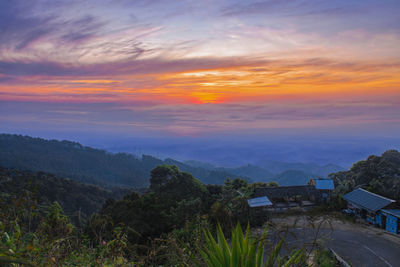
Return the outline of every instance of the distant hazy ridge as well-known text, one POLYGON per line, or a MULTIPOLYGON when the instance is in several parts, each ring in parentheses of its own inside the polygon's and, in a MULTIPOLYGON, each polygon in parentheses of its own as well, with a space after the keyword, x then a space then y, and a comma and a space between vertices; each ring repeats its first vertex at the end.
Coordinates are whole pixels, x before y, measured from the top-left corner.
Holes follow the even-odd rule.
POLYGON ((183 171, 189 172, 204 183, 215 184, 222 184, 227 177, 232 178, 240 177, 250 181, 275 181, 282 185, 289 185, 304 184, 311 178, 317 176, 325 176, 330 173, 342 170, 340 166, 332 165, 319 166, 315 164, 272 162, 264 162, 263 166, 247 165, 235 168, 228 168, 214 167, 213 165, 195 161, 181 162, 171 159, 162 160, 152 156, 144 155, 140 157, 125 153, 112 153, 102 150, 84 146, 76 142, 67 141, 49 140, 18 135, 0 134, 0 167, 37 171, 43 171, 85 182, 103 185, 112 185, 136 187, 147 187, 149 183, 149 173, 155 167, 163 164, 176 165, 183 171))

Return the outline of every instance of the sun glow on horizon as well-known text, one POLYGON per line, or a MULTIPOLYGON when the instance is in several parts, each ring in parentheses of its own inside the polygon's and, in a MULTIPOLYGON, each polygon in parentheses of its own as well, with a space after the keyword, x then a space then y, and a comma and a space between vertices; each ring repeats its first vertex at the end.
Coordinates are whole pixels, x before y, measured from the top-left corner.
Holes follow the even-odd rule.
MULTIPOLYGON (((208 5, 193 1, 174 2, 152 1, 145 4, 140 1, 118 1, 111 6, 105 1, 85 0, 88 7, 82 14, 80 1, 58 1, 56 5, 50 5, 44 0, 38 0, 33 4, 23 4, 19 1, 5 1, 0 10, 0 22, 4 33, 0 37, 0 101, 7 103, 55 103, 61 106, 85 104, 94 113, 110 105, 118 110, 107 111, 105 115, 95 119, 98 124, 103 120, 122 120, 121 125, 142 126, 150 131, 160 128, 194 134, 202 131, 201 126, 212 132, 220 128, 242 130, 275 128, 290 125, 294 127, 317 128, 325 121, 334 125, 364 122, 374 125, 379 121, 395 120, 393 108, 400 99, 400 32, 398 22, 400 7, 396 2, 384 3, 378 0, 354 1, 316 1, 312 4, 302 2, 278 1, 272 6, 261 1, 218 1, 208 5), (318 108, 336 106, 324 119, 318 119, 325 111, 318 108), (146 128, 140 118, 160 126, 146 128), (369 104, 373 110, 367 119, 363 117, 369 104), (348 109, 347 114, 336 115, 344 105, 348 109), (140 112, 138 117, 128 112, 140 112)), ((51 121, 57 121, 61 114, 81 114, 83 119, 93 113, 71 112, 55 113, 51 121)), ((44 117, 54 113, 43 113, 44 117)))

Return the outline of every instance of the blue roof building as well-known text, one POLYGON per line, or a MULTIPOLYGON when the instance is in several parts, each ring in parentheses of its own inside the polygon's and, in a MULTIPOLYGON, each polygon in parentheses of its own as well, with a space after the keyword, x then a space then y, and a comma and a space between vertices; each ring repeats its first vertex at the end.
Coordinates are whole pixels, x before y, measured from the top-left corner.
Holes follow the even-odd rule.
POLYGON ((334 190, 334 183, 332 179, 315 179, 315 186, 317 190, 334 190))
POLYGON ((400 218, 400 209, 384 209, 381 211, 387 214, 389 214, 396 217, 400 218))
POLYGON ((348 211, 364 219, 369 223, 375 225, 394 233, 399 233, 400 225, 400 210, 396 201, 379 195, 368 191, 361 188, 358 188, 353 191, 346 194, 343 197, 347 202, 348 211))
POLYGON ((381 216, 381 221, 382 220, 386 221, 384 226, 381 222, 381 225, 379 225, 387 231, 397 234, 400 232, 400 209, 382 209, 381 212, 382 212, 381 216), (386 218, 384 219, 382 219, 382 218, 386 218))
POLYGON ((377 211, 385 208, 394 203, 396 201, 376 194, 368 191, 361 188, 358 188, 353 191, 346 194, 343 197, 353 208, 365 210, 372 213, 376 213, 377 211))
POLYGON ((263 197, 252 198, 254 199, 249 199, 247 200, 249 205, 251 208, 258 207, 271 206, 273 205, 271 201, 269 200, 267 196, 261 196, 263 197))
POLYGON ((327 203, 330 201, 332 192, 334 189, 334 183, 332 179, 323 179, 319 178, 321 179, 312 179, 309 181, 309 185, 314 186, 315 189, 318 193, 318 202, 321 203, 327 203))

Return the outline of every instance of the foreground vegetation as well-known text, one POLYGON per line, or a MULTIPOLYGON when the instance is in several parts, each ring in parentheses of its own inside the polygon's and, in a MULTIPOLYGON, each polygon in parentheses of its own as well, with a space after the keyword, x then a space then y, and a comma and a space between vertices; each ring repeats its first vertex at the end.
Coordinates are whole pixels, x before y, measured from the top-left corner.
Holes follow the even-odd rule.
MULTIPOLYGON (((122 188, 104 188, 97 186, 88 184, 84 184, 68 179, 58 177, 53 174, 42 172, 23 171, 12 169, 0 168, 0 209, 6 209, 6 205, 24 205, 27 212, 35 210, 39 208, 38 206, 48 206, 56 201, 61 205, 66 214, 70 217, 74 224, 79 225, 84 223, 91 214, 100 210, 104 202, 109 198, 120 199, 125 195, 132 191, 132 189, 122 188)), ((32 224, 35 223, 32 217, 32 224)))
MULTIPOLYGON (((266 234, 255 235, 248 227, 244 235, 241 226, 262 226, 269 218, 258 216, 248 208, 247 201, 256 187, 277 186, 276 183, 258 183, 250 184, 243 179, 226 180, 223 185, 205 185, 188 173, 180 171, 176 166, 162 165, 151 170, 149 189, 145 192, 114 191, 77 183, 67 179, 62 179, 46 173, 38 173, 5 169, 0 170, 0 265, 11 266, 211 266, 305 266, 311 252, 301 247, 293 250, 281 250, 285 239, 272 242, 266 234), (117 199, 124 192, 124 197, 117 199)), ((400 168, 400 153, 396 151, 388 151, 380 157, 371 157, 366 161, 356 163, 350 171, 333 174, 337 188, 329 206, 321 207, 319 211, 340 210, 343 204, 340 195, 362 182, 369 188, 388 196, 396 196, 398 172, 400 168)), ((314 259, 318 265, 324 266, 335 263, 328 251, 318 247, 314 259)))
POLYGON ((244 235, 239 223, 231 233, 231 244, 230 246, 224 235, 221 227, 218 227, 216 234, 218 238, 214 238, 212 234, 209 230, 205 230, 204 234, 205 238, 205 248, 200 251, 203 259, 207 266, 212 267, 224 267, 237 266, 260 267, 264 266, 269 267, 276 266, 292 266, 292 265, 305 262, 305 254, 303 249, 293 250, 291 254, 281 258, 280 254, 284 239, 281 240, 269 253, 267 257, 264 257, 265 253, 265 241, 267 233, 265 229, 259 240, 253 237, 248 224, 245 235, 244 235))
MULTIPOLYGON (((227 242, 224 235, 242 243, 240 253, 247 251, 249 259, 264 251, 260 241, 256 255, 253 247, 258 239, 250 235, 249 229, 244 239, 239 233, 239 225, 231 238, 231 231, 237 223, 244 225, 250 222, 254 225, 258 223, 253 218, 246 201, 256 186, 269 186, 265 184, 249 184, 242 179, 226 180, 225 185, 204 185, 188 173, 182 172, 175 166, 163 165, 152 170, 149 191, 141 195, 132 191, 119 200, 108 198, 98 212, 87 219, 83 218, 77 223, 71 223, 70 217, 64 214, 63 207, 70 208, 75 199, 67 197, 69 192, 57 194, 59 202, 49 202, 51 188, 43 186, 47 179, 54 180, 51 184, 56 191, 63 187, 63 180, 41 173, 42 181, 31 180, 25 184, 27 172, 18 173, 10 180, 3 176, 0 203, 2 208, 0 212, 0 262, 4 264, 22 264, 39 266, 180 266, 207 265, 207 257, 212 258, 213 251, 210 246, 214 243, 212 235, 218 233, 218 243, 223 242, 225 251, 227 242), (15 189, 17 185, 24 188, 22 195, 15 189), (18 181, 14 186, 8 183, 12 180, 18 181), (245 250, 244 245, 250 246, 245 250), (219 230, 214 232, 218 225, 219 230)), ((91 189, 94 199, 101 193, 107 194, 95 187, 77 187, 72 189, 91 189)), ((230 255, 238 255, 237 244, 232 244, 230 255)), ((274 256, 275 261, 281 258, 274 256)), ((275 254, 280 251, 273 249, 275 254)), ((296 262, 301 259, 296 256, 296 262)), ((79 200, 79 193, 75 193, 79 200)))
POLYGON ((21 265, 34 266, 124 266, 130 262, 125 258, 123 250, 126 244, 126 235, 117 228, 115 228, 113 237, 109 242, 105 242, 94 246, 90 244, 91 242, 82 232, 71 224, 67 216, 63 213, 62 209, 56 201, 48 209, 41 217, 40 223, 34 231, 28 231, 26 224, 26 215, 22 209, 17 206, 10 209, 5 212, 3 211, 0 223, 0 233, 1 237, 0 248, 0 263, 4 266, 17 266, 21 265))
MULTIPOLYGON (((126 236, 119 228, 115 228, 113 239, 108 242, 104 241, 97 246, 91 246, 88 238, 77 235, 76 229, 68 222, 68 218, 62 214, 62 208, 55 202, 51 207, 35 232, 25 233, 15 221, 10 224, 0 223, 1 242, 0 247, 0 263, 4 266, 148 266, 152 265, 161 266, 157 263, 146 261, 134 261, 126 252, 128 242, 126 236)), ((202 266, 217 267, 244 266, 253 267, 264 266, 268 267, 277 266, 293 266, 298 264, 305 265, 305 254, 303 249, 293 250, 290 255, 282 256, 280 252, 284 242, 283 238, 265 257, 265 251, 266 231, 258 238, 251 233, 249 225, 244 236, 239 223, 231 234, 230 245, 219 225, 217 229, 215 239, 209 229, 203 228, 203 240, 202 245, 196 244, 197 251, 191 250, 185 251, 185 244, 181 244, 180 253, 174 256, 181 258, 175 262, 169 260, 164 266, 202 266)))
POLYGON ((333 267, 340 266, 333 254, 332 252, 327 249, 323 248, 320 248, 315 251, 314 260, 316 266, 325 267, 333 267))

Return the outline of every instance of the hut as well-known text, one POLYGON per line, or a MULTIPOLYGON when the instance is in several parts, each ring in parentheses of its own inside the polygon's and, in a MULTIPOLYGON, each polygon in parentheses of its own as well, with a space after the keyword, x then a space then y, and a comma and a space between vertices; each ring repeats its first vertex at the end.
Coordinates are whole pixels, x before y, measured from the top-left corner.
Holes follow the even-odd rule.
POLYGON ((386 225, 386 223, 382 221, 381 209, 391 209, 397 207, 396 201, 379 195, 368 191, 361 188, 358 188, 353 191, 346 194, 342 197, 347 201, 347 208, 349 212, 355 215, 364 219, 371 224, 386 225))
POLYGON ((250 207, 249 220, 253 225, 262 225, 268 218, 268 207, 270 207, 274 204, 269 200, 267 196, 261 196, 263 197, 258 197, 250 199, 247 200, 249 207, 250 207))

